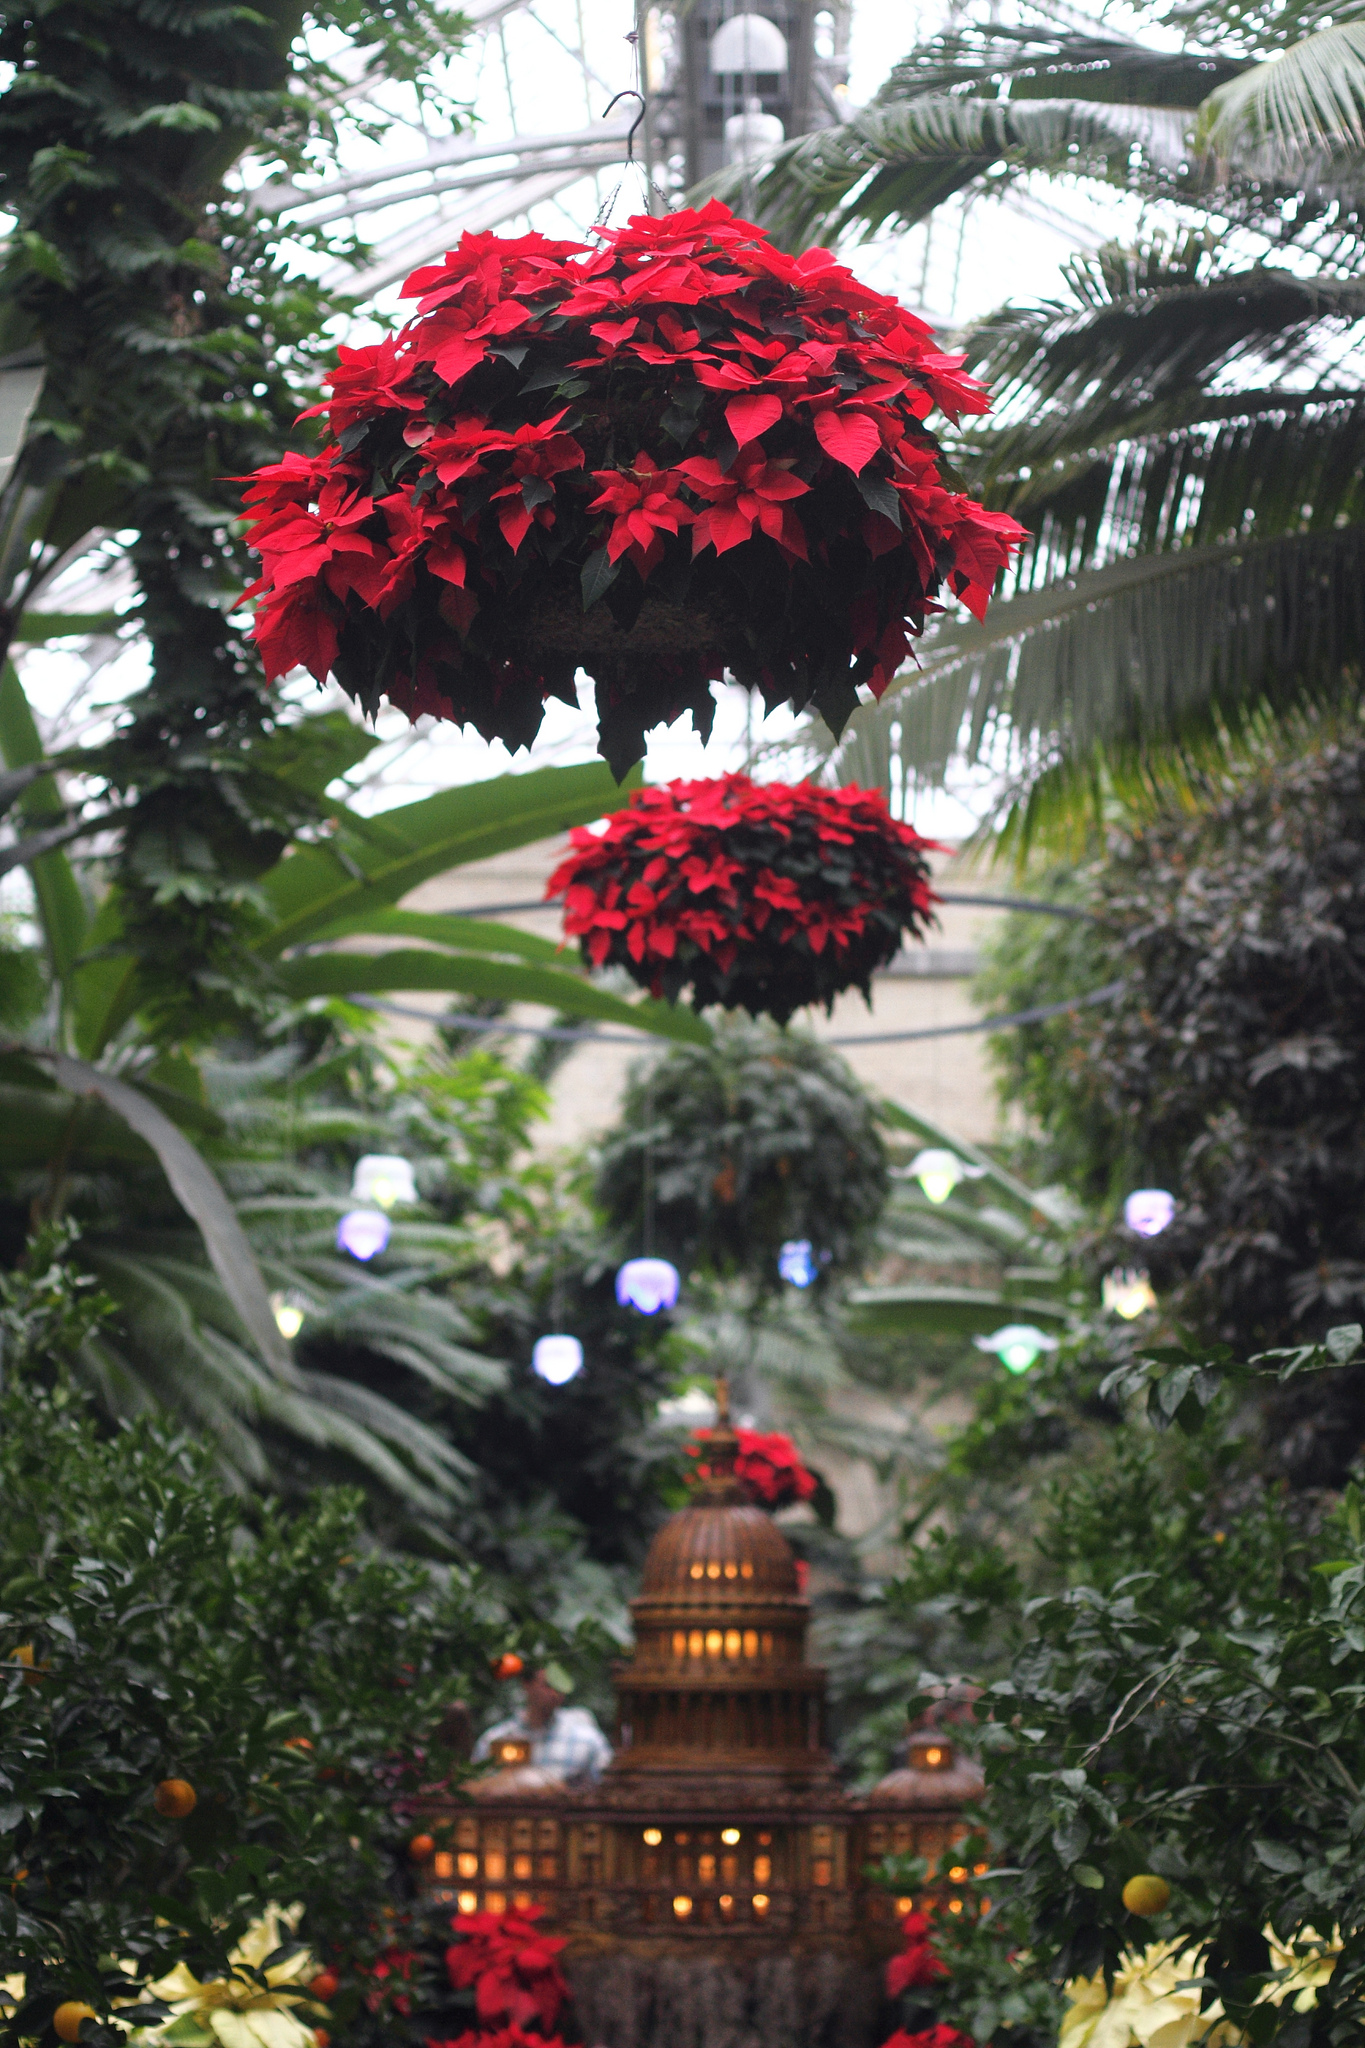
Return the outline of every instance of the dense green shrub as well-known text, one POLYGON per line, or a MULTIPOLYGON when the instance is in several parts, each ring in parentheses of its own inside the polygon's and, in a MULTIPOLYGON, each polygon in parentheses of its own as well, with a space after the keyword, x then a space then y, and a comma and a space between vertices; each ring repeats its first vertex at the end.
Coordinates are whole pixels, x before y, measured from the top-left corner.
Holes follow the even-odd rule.
POLYGON ((887 1161, 873 1106, 839 1055, 802 1033, 728 1018, 709 1047, 679 1048, 634 1070, 617 1124, 601 1145, 597 1199, 629 1256, 651 1246, 688 1273, 695 1267, 723 1275, 742 1275, 763 1293, 780 1287, 777 1253, 784 1240, 809 1240, 828 1278, 855 1266, 881 1213, 888 1189, 887 1161))
POLYGON ((144 1982, 184 1959, 199 1978, 221 1972, 228 1952, 268 1902, 305 1907, 299 1937, 340 1968, 339 2017, 362 2019, 366 2010, 356 1972, 392 1940, 394 1887, 408 1830, 394 1802, 456 1766, 434 1734, 456 1696, 483 1705, 489 1652, 506 1638, 465 1575, 380 1556, 367 1547, 358 1494, 322 1491, 301 1514, 256 1510, 221 1485, 204 1450, 149 1418, 102 1438, 51 1356, 70 1346, 89 1312, 49 1244, 36 1246, 28 1272, 5 1282, 6 1380, 0 1406, 0 1970, 26 1978, 25 1999, 10 2034, 54 2044, 49 2017, 61 1999, 82 1998, 104 2015, 129 1986, 119 1958, 144 1982), (188 1818, 163 1819, 152 1800, 158 1783, 184 1778, 197 1796, 188 1818))

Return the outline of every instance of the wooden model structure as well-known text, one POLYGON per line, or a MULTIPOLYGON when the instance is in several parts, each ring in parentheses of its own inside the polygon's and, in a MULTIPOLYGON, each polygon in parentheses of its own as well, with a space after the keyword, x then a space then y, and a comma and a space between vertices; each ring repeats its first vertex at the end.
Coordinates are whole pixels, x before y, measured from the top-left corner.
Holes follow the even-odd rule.
POLYGON ((733 1473, 737 1451, 721 1385, 719 1420, 706 1445, 708 1476, 654 1539, 634 1603, 635 1655, 618 1670, 616 1756, 598 1785, 574 1790, 530 1767, 526 1743, 499 1744, 494 1774, 471 1785, 472 1800, 422 1811, 437 1845, 423 1872, 428 1895, 460 1914, 544 1906, 546 1928, 572 1937, 571 1954, 625 1948, 641 1956, 839 1952, 872 1960, 896 1947, 896 1922, 911 1904, 866 1881, 863 1866, 893 1851, 937 1858, 964 1833, 960 1807, 982 1789, 975 1765, 957 1761, 949 1735, 933 1729, 912 1736, 909 1762, 864 1798, 848 1796, 834 1777, 825 1744, 825 1673, 806 1662, 807 1604, 799 1593, 795 1553, 769 1515, 749 1502, 733 1473))

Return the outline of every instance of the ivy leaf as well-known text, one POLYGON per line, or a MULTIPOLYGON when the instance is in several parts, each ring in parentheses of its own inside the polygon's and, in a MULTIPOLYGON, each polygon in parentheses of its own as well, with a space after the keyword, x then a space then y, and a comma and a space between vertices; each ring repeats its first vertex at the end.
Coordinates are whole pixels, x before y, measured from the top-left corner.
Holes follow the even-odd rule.
POLYGON ((1344 1364, 1354 1357, 1365 1337, 1365 1330, 1359 1322, 1330 1328, 1324 1340, 1325 1347, 1337 1364, 1344 1364))

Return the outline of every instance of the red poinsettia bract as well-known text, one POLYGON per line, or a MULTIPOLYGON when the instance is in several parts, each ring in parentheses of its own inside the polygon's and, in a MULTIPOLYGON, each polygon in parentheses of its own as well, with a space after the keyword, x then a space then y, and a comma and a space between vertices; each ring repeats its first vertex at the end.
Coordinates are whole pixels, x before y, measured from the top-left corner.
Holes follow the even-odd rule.
MULTIPOLYGON (((820 1484, 806 1466, 791 1439, 784 1434, 740 1428, 736 1432, 739 1447, 734 1466, 735 1476, 755 1504, 774 1509, 812 1498, 820 1484)), ((695 1476, 701 1480, 711 1476, 705 1457, 709 1431, 701 1431, 686 1448, 687 1456, 696 1459, 695 1476)))
POLYGON ((886 1985, 889 1996, 895 1997, 908 1990, 927 1988, 949 1976, 948 1966, 931 1943, 931 1923, 927 1915, 913 1910, 905 1916, 901 1924, 905 1947, 900 1954, 890 1959, 886 1966, 886 1985))
POLYGON ((936 408, 951 419, 988 410, 987 391, 936 346, 930 328, 818 249, 790 257, 715 200, 703 207, 595 231, 598 245, 473 233, 405 285, 417 313, 398 335, 340 353, 324 413, 333 436, 316 456, 289 455, 247 480, 251 543, 262 555, 256 634, 272 677, 302 663, 321 680, 330 672, 370 712, 385 694, 414 715, 426 709, 517 745, 533 739, 549 693, 573 700, 580 665, 596 679, 602 750, 619 772, 642 752, 644 731, 687 710, 709 731, 712 682, 728 670, 767 699, 817 707, 837 732, 865 682, 879 695, 945 593, 979 616, 1023 529, 946 485, 925 417, 936 408))
POLYGON ((530 1906, 519 1913, 501 1914, 482 1912, 460 1916, 450 1923, 460 1939, 446 1950, 446 1966, 452 1989, 474 1987, 476 2010, 481 2022, 502 2024, 515 2029, 534 2025, 546 2030, 553 2026, 567 1998, 567 1988, 557 1960, 567 1938, 545 1936, 534 1925, 544 1908, 530 1906))
POLYGON ((787 1021, 796 1009, 817 1001, 828 1005, 846 987, 868 990, 871 973, 895 956, 905 931, 921 935, 933 915, 927 856, 933 845, 891 816, 880 792, 760 783, 737 774, 640 790, 599 829, 577 828, 570 835, 570 852, 551 877, 546 896, 565 896, 565 935, 578 938, 589 966, 621 966, 655 995, 674 1000, 690 984, 697 1009, 716 1002, 787 1021))
POLYGON ((928 2028, 911 2032, 900 2028, 883 2044, 883 2048, 977 2048, 973 2037, 946 2023, 939 2023, 928 2028))

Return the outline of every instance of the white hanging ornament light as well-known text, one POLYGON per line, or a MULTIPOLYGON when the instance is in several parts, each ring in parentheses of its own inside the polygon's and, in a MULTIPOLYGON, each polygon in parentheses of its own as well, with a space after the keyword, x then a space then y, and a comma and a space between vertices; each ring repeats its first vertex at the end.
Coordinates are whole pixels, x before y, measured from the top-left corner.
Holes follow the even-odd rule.
POLYGON ((1166 1190, 1157 1188, 1146 1188, 1132 1191, 1123 1204, 1123 1215, 1126 1226, 1145 1239, 1155 1237, 1167 1228, 1173 1220, 1176 1206, 1175 1198, 1166 1190))
POLYGON ((615 1286, 617 1302, 623 1306, 632 1306, 644 1315, 652 1315, 675 1306, 680 1290, 680 1278, 676 1268, 669 1261, 656 1257, 644 1257, 626 1261, 617 1272, 615 1286))
POLYGON ((960 1181, 967 1177, 968 1169, 955 1153, 947 1149, 932 1148, 920 1151, 910 1163, 909 1175, 918 1181, 927 1199, 937 1205, 946 1201, 960 1181))
POLYGON ((392 1227, 387 1216, 375 1209, 356 1209, 346 1213, 338 1222, 335 1238, 337 1248, 363 1263, 383 1252, 390 1241, 392 1227))
POLYGON ((410 1161, 399 1155, 367 1154, 358 1159, 354 1168, 351 1194, 352 1200, 362 1204, 376 1204, 386 1211, 397 1204, 416 1204, 419 1198, 410 1161))
POLYGON ((551 1386, 562 1386, 574 1379, 581 1370, 584 1362, 582 1344, 575 1336, 563 1333, 542 1335, 535 1343, 532 1354, 532 1369, 537 1376, 551 1386))

